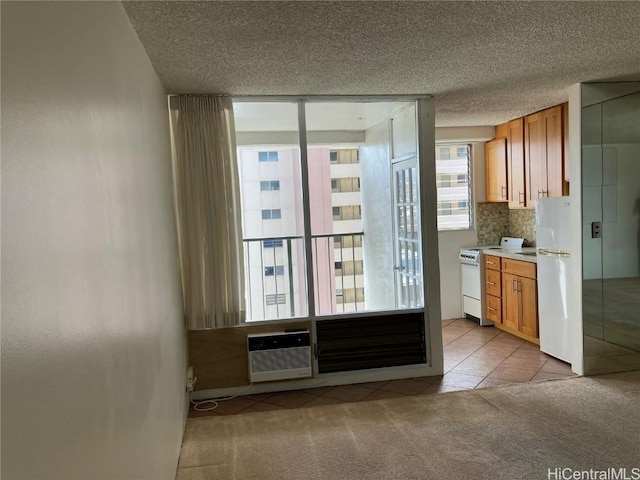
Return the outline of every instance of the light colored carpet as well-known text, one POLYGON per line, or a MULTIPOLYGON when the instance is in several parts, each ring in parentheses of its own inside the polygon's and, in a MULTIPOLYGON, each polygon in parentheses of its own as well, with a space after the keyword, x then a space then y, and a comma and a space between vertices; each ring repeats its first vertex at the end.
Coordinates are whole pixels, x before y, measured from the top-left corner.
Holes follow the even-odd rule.
POLYGON ((640 371, 602 376, 505 386, 493 388, 355 403, 215 417, 188 419, 176 480, 249 479, 353 480, 373 479, 546 479, 549 468, 569 468, 580 470, 615 468, 640 468, 640 371))

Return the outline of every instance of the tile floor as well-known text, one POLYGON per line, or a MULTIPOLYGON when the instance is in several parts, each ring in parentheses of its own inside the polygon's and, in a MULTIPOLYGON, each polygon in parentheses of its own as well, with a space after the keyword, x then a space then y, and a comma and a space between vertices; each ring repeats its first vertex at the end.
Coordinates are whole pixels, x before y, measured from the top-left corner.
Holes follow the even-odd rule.
POLYGON ((412 395, 421 395, 494 386, 506 384, 567 378, 573 376, 569 365, 540 352, 537 346, 492 327, 481 327, 468 319, 443 320, 444 366, 444 375, 330 387, 324 387, 284 392, 247 395, 220 402, 215 410, 208 412, 197 412, 192 409, 189 416, 194 417, 206 415, 229 415, 253 412, 382 399, 412 395))

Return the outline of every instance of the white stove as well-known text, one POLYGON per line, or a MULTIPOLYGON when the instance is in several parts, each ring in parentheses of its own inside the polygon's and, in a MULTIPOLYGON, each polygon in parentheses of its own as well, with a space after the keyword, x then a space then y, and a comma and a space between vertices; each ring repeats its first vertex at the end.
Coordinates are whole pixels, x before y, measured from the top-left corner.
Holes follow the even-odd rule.
POLYGON ((484 326, 488 326, 493 325, 493 322, 487 319, 484 304, 484 275, 483 252, 488 250, 503 249, 517 249, 522 248, 524 238, 502 237, 501 241, 499 246, 481 246, 462 248, 459 254, 459 258, 461 266, 462 299, 463 303, 463 313, 465 317, 473 320, 484 326))

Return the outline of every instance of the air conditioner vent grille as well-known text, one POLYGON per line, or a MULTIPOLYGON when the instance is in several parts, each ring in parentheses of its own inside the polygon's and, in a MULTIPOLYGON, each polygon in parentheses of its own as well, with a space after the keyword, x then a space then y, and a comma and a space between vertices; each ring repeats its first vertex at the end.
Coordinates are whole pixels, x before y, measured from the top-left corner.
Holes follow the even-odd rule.
POLYGON ((300 366, 304 366, 309 365, 309 354, 310 350, 308 346, 298 347, 278 349, 255 351, 251 352, 251 372, 262 372, 300 368, 300 366))

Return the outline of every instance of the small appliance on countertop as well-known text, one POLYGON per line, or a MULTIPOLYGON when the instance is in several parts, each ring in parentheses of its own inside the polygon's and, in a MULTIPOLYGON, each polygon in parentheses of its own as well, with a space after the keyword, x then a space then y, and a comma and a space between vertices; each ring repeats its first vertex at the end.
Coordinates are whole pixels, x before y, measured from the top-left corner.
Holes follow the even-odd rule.
POLYGON ((463 313, 465 317, 477 322, 482 326, 490 326, 494 323, 486 318, 484 287, 484 271, 483 252, 497 249, 511 250, 522 249, 524 242, 524 238, 510 237, 501 237, 500 245, 492 246, 479 246, 460 248, 459 258, 461 265, 461 277, 463 309, 463 313))

